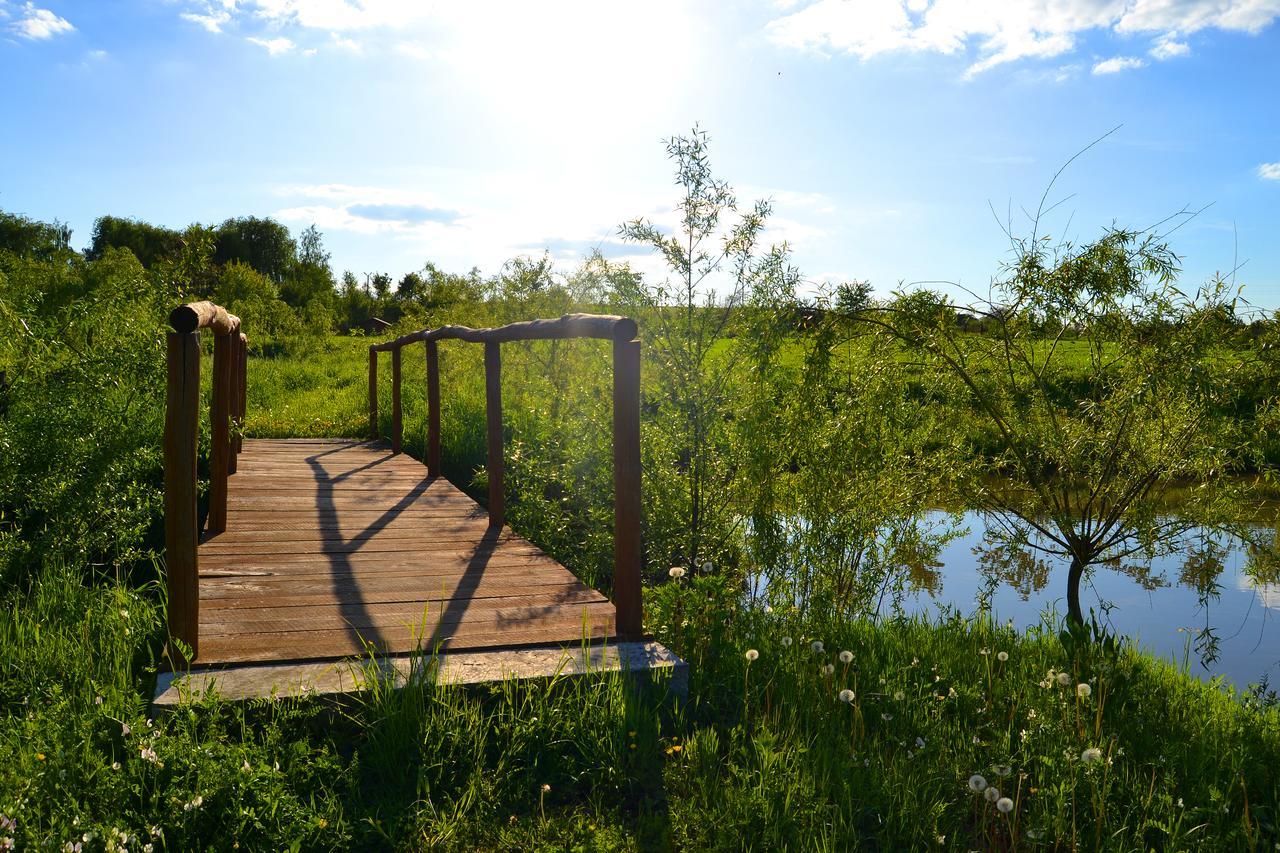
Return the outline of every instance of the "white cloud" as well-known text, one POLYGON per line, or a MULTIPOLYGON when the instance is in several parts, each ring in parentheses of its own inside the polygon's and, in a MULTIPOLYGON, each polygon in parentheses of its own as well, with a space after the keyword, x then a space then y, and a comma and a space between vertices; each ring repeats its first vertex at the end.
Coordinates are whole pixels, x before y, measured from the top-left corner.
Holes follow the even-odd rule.
POLYGON ((45 40, 57 35, 73 32, 75 28, 70 22, 49 10, 36 7, 32 2, 26 2, 19 13, 20 17, 8 28, 20 37, 31 40, 45 40))
POLYGON ((1265 180, 1269 180, 1280 181, 1280 162, 1274 162, 1272 163, 1265 163, 1258 166, 1257 171, 1259 177, 1265 180))
POLYGON ((281 37, 270 39, 264 39, 253 37, 248 37, 246 41, 265 48, 271 56, 276 57, 292 50, 295 46, 294 42, 287 38, 281 37))
POLYGON ((351 38, 343 36, 334 31, 331 35, 332 42, 335 47, 355 53, 362 53, 362 45, 357 41, 351 38))
POLYGON ((1156 39, 1148 54, 1153 58, 1162 61, 1168 59, 1188 55, 1190 51, 1190 47, 1186 42, 1177 40, 1177 33, 1166 33, 1156 39))
POLYGON ((1079 36, 1091 31, 1110 31, 1119 35, 1163 33, 1151 53, 1160 60, 1189 52, 1188 44, 1174 40, 1174 34, 1191 34, 1208 28, 1256 33, 1280 16, 1280 0, 933 0, 927 3, 916 0, 816 0, 803 8, 772 20, 767 26, 768 37, 782 46, 822 53, 845 53, 865 60, 889 52, 898 51, 952 55, 977 52, 965 75, 970 77, 1005 63, 1028 58, 1050 58, 1074 51, 1079 36))
POLYGON ((213 33, 222 33, 222 26, 228 23, 232 18, 227 11, 215 11, 208 13, 181 13, 180 18, 196 24, 213 33))
POLYGON ((1115 57, 1096 63, 1092 69, 1093 75, 1102 75, 1113 74, 1128 70, 1145 67, 1146 62, 1140 58, 1132 57, 1115 57))

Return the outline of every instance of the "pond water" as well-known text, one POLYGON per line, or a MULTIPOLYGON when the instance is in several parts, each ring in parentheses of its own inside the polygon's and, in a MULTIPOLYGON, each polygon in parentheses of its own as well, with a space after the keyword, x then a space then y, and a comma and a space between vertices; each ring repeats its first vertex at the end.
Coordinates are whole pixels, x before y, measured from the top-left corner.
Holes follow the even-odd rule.
MULTIPOLYGON (((1220 675, 1242 689, 1268 675, 1273 688, 1280 685, 1280 583, 1258 583, 1244 570, 1248 561, 1242 542, 1218 537, 1214 556, 1206 561, 1190 553, 1158 558, 1151 562, 1119 569, 1100 565, 1081 586, 1082 607, 1098 612, 1103 601, 1110 605, 1109 613, 1098 617, 1117 633, 1130 637, 1149 652, 1179 662, 1188 661, 1191 672, 1205 679, 1220 675), (1196 647, 1206 626, 1217 640, 1217 660, 1203 661, 1196 647), (1216 580, 1217 592, 1204 603, 1198 588, 1216 580)), ((941 551, 936 565, 913 570, 903 608, 910 613, 936 614, 942 604, 972 613, 982 595, 988 595, 994 616, 1023 628, 1039 623, 1046 607, 1065 614, 1067 560, 1024 551, 999 553, 988 546, 982 514, 970 512, 964 515, 965 534, 949 542, 941 551)), ((931 521, 944 524, 949 516, 939 511, 931 521)))

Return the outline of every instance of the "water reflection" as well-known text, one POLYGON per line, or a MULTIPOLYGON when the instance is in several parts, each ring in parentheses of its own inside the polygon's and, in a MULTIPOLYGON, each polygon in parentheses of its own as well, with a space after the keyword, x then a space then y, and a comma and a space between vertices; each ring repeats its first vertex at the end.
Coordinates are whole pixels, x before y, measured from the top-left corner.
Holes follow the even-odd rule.
MULTIPOLYGON (((1151 652, 1180 662, 1188 660, 1193 672, 1205 679, 1220 674, 1242 688, 1268 674, 1273 682, 1280 682, 1280 628, 1269 623, 1280 606, 1280 560, 1250 551, 1243 541, 1196 531, 1177 552, 1144 561, 1131 558, 1095 567, 1081 592, 1085 608, 1091 607, 1118 633, 1132 637, 1151 652)), ((971 612, 978 600, 987 601, 999 619, 1011 619, 1022 628, 1037 623, 1046 607, 1064 613, 1067 560, 1030 549, 993 541, 980 513, 970 512, 962 516, 967 532, 944 545, 936 561, 921 561, 906 568, 911 593, 899 603, 907 612, 933 612, 945 605, 971 612)), ((947 516, 940 512, 932 521, 941 523, 947 516)))

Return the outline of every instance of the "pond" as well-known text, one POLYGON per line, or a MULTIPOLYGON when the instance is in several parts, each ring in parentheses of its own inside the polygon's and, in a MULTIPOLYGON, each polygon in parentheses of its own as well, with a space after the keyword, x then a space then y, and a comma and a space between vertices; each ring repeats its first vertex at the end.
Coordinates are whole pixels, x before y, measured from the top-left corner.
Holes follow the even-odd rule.
MULTIPOLYGON (((1113 631, 1131 638, 1150 653, 1181 663, 1186 661, 1192 673, 1204 679, 1220 675, 1241 689, 1268 676, 1274 689, 1280 680, 1280 583, 1258 583, 1244 571, 1248 559, 1241 541, 1217 537, 1213 556, 1207 560, 1183 553, 1120 569, 1101 565, 1081 587, 1082 604, 1086 611, 1091 607, 1113 631), (1198 649, 1211 637, 1216 639, 1216 659, 1203 661, 1198 649), (1199 590, 1216 581, 1216 593, 1203 602, 1199 590)), ((983 515, 971 511, 962 518, 967 531, 944 546, 935 565, 913 570, 902 607, 909 613, 936 614, 943 605, 973 612, 981 597, 987 597, 996 619, 1011 620, 1021 629, 1038 623, 1047 607, 1065 614, 1067 560, 1023 551, 993 550, 986 541, 983 515)), ((939 511, 930 520, 943 525, 949 517, 939 511)))

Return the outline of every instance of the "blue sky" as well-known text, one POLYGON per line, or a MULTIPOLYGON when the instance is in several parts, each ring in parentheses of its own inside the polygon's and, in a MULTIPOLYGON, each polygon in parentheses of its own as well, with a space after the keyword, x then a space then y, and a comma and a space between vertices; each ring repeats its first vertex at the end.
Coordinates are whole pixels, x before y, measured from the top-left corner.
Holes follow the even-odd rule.
POLYGON ((1206 209, 1171 236, 1188 287, 1244 261, 1237 277, 1251 302, 1274 310, 1280 300, 1280 0, 826 0, 672 3, 438 3, 404 0, 128 0, 113 3, 0 0, 0 74, 5 94, 0 133, 0 209, 70 222, 76 245, 87 243, 94 218, 106 212, 176 226, 248 214, 277 216, 297 232, 314 221, 324 233, 337 270, 407 272, 431 261, 449 270, 495 272, 506 258, 549 250, 567 270, 594 245, 656 276, 662 269, 644 252, 617 244, 616 225, 639 215, 670 224, 676 194, 661 140, 698 124, 711 134, 713 167, 747 200, 773 198, 772 239, 790 242, 795 261, 810 281, 868 280, 882 293, 904 282, 946 279, 983 292, 1008 252, 1002 221, 1021 234, 1050 177, 1071 155, 1112 128, 1121 128, 1070 166, 1050 198, 1069 197, 1041 228, 1054 237, 1088 240, 1109 224, 1145 228, 1184 208, 1206 209))

